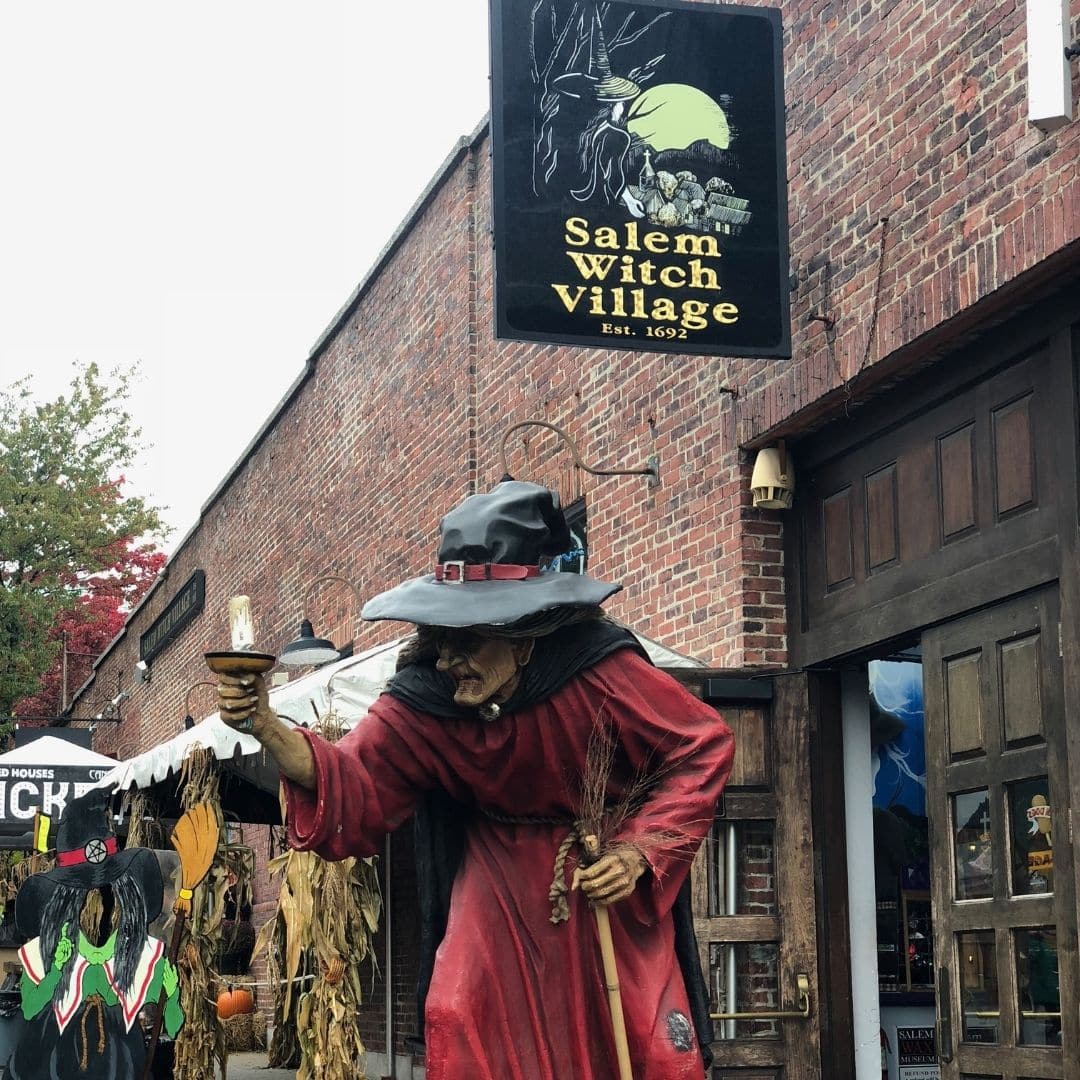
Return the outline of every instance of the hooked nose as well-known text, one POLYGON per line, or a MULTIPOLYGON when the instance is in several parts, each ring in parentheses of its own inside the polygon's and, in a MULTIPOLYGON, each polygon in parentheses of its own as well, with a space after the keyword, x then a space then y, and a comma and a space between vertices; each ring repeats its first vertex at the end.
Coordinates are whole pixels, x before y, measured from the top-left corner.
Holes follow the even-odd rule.
POLYGON ((455 666, 463 662, 465 658, 462 654, 448 648, 440 649, 439 658, 436 663, 436 670, 440 672, 447 672, 455 666))

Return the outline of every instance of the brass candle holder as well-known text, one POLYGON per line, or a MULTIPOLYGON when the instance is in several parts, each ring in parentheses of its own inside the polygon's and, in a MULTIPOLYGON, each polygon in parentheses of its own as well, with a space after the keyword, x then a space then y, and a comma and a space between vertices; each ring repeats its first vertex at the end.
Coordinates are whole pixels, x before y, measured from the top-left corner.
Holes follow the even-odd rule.
POLYGON ((236 676, 252 673, 262 674, 270 670, 277 663, 277 656, 249 651, 206 652, 203 657, 212 673, 236 676))

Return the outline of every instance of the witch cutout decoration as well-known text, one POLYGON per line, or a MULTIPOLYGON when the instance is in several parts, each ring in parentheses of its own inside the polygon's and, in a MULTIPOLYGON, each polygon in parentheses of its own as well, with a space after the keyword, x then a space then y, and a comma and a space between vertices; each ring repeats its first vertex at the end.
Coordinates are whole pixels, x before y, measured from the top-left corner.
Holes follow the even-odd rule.
POLYGON ((135 847, 119 851, 109 818, 109 792, 95 789, 68 804, 56 832, 57 866, 27 879, 16 899, 16 923, 21 934, 29 939, 20 951, 22 1010, 28 1024, 7 1068, 12 1079, 138 1080, 145 1068, 146 1048, 139 1014, 145 1003, 164 1000, 164 1027, 174 1037, 183 1023, 176 969, 166 956, 164 943, 148 935, 147 926, 162 912, 163 882, 158 860, 150 849, 135 847), (82 914, 92 891, 100 891, 103 911, 99 933, 88 936, 82 914))

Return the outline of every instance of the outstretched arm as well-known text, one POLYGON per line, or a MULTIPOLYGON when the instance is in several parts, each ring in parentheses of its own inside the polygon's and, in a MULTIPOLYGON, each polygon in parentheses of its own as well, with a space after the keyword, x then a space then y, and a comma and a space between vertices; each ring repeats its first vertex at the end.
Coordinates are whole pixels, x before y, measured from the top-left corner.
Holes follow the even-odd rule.
POLYGON ((285 725, 270 706, 266 683, 260 675, 247 674, 240 676, 220 675, 218 690, 220 716, 225 723, 258 739, 274 759, 282 775, 294 784, 312 791, 317 780, 313 754, 309 744, 300 732, 285 725))
POLYGON ((266 684, 260 675, 219 676, 218 694, 221 718, 232 728, 255 736, 273 757, 285 781, 290 845, 299 850, 314 850, 324 858, 337 859, 358 855, 367 856, 380 850, 384 834, 398 827, 412 812, 420 795, 434 785, 433 772, 435 757, 414 715, 404 716, 401 705, 388 703, 385 695, 341 742, 332 746, 309 731, 286 725, 271 708, 266 684))

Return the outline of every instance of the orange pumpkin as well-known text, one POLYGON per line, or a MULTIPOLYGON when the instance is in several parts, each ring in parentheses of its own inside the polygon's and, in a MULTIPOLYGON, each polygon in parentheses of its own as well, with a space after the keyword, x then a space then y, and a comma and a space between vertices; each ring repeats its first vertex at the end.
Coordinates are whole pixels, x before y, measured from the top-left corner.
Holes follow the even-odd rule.
POLYGON ((222 991, 217 997, 217 1014, 220 1019, 227 1019, 235 1015, 248 1014, 254 1012, 254 1002, 252 993, 248 990, 243 988, 234 988, 230 986, 227 990, 222 991))

